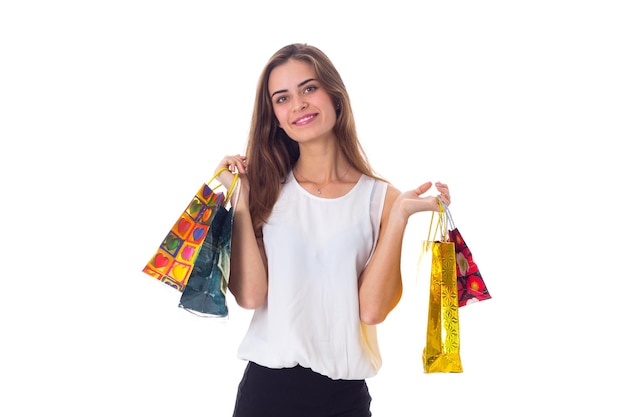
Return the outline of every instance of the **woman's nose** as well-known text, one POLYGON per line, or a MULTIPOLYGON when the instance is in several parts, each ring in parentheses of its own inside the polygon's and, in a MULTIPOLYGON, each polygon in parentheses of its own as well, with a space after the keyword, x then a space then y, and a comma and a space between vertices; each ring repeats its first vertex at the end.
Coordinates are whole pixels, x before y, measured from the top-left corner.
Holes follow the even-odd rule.
POLYGON ((298 98, 293 101, 294 105, 293 107, 294 111, 299 111, 306 108, 308 105, 308 104, 305 99, 300 98, 298 98))

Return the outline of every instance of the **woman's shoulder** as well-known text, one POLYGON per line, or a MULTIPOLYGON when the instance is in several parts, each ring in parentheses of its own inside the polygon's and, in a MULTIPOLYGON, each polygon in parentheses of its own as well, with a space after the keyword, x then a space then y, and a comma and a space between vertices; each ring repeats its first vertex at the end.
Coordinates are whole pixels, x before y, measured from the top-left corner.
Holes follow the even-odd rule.
POLYGON ((386 189, 384 201, 385 212, 388 212, 395 201, 401 193, 401 191, 396 187, 392 184, 388 182, 383 181, 386 185, 386 189))
POLYGON ((393 184, 386 182, 387 193, 386 193, 388 198, 391 197, 394 199, 400 195, 401 193, 401 191, 396 187, 393 184))
POLYGON ((365 182, 366 181, 376 185, 384 190, 387 197, 392 196, 394 199, 402 192, 387 180, 381 177, 373 176, 365 174, 361 174, 365 182))

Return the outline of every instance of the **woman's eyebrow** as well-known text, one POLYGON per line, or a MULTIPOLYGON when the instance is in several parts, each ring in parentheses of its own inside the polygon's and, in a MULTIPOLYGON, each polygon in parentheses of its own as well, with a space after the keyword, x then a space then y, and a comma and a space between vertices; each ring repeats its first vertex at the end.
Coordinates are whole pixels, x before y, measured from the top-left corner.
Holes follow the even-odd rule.
MULTIPOLYGON (((312 81, 313 81, 317 80, 314 78, 310 78, 298 84, 298 87, 301 87, 306 84, 312 81)), ((270 98, 272 98, 274 95, 286 92, 288 91, 285 89, 281 90, 278 90, 271 94, 270 98)))

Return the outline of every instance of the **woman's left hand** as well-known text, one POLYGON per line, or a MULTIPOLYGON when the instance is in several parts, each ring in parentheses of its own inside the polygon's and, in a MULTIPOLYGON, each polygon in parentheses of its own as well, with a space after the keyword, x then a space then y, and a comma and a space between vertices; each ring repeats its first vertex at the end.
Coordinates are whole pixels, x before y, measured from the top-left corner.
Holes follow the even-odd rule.
POLYGON ((447 184, 444 184, 440 182, 436 182, 435 185, 436 189, 440 192, 439 197, 440 197, 444 204, 449 206, 451 202, 450 192, 447 184))
POLYGON ((438 197, 442 200, 445 205, 450 205, 451 201, 450 192, 447 184, 439 182, 434 183, 435 187, 439 193, 440 196, 421 196, 433 187, 433 182, 427 182, 415 189, 401 193, 396 200, 396 206, 400 208, 403 211, 407 218, 414 213, 424 211, 439 211, 439 204, 438 197))

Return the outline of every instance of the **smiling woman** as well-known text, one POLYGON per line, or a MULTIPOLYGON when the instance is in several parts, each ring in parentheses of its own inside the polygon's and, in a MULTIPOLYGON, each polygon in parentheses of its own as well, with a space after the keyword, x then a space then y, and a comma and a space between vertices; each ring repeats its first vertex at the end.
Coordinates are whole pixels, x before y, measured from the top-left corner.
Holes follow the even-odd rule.
MULTIPOLYGON (((237 388, 247 362, 235 356, 253 315, 272 315, 266 331, 253 324, 260 351, 298 316, 283 318, 278 306, 290 302, 310 327, 324 324, 336 330, 332 343, 353 338, 355 332, 338 335, 348 325, 324 303, 343 296, 329 277, 347 274, 332 271, 331 259, 355 248, 332 219, 348 209, 338 184, 352 183, 367 169, 355 144, 354 113, 359 137, 374 168, 402 191, 429 179, 448 181, 455 195, 451 209, 469 242, 495 299, 460 312, 465 374, 423 376, 420 356, 426 334, 428 273, 417 276, 417 260, 431 213, 412 215, 403 237, 403 299, 376 329, 383 365, 367 382, 375 417, 452 416, 617 415, 623 408, 623 389, 614 376, 626 374, 626 362, 615 355, 623 309, 624 272, 608 256, 626 233, 618 194, 623 187, 626 92, 625 18, 624 1, 408 1, 362 2, 338 1, 189 1, 0 1, 1 115, 4 288, 0 304, 2 343, 0 416, 151 416, 232 415, 237 388), (247 237, 248 215, 255 220, 260 245, 275 253, 256 291, 240 270, 232 279, 232 290, 251 311, 239 307, 229 291, 229 324, 209 323, 176 307, 181 295, 140 272, 175 216, 223 157, 241 152, 249 163, 236 229, 247 237), (315 83, 340 104, 334 129, 339 151, 316 160, 315 147, 301 146, 279 128, 266 74, 294 57, 314 67, 315 83), (292 249, 287 240, 278 251, 269 234, 279 220, 280 210, 293 212, 304 243, 292 249), (321 225, 299 206, 275 202, 290 186, 298 199, 309 199, 314 212, 330 207, 321 225), (323 48, 341 73, 350 93, 349 100, 331 65, 312 48, 288 47, 264 66, 278 48, 301 39, 323 48), (287 286, 273 272, 283 267, 274 260, 284 248, 302 265, 287 286), (250 124, 259 74, 261 85, 250 124), (47 250, 39 250, 34 241, 45 242, 47 250), (320 241, 306 240, 312 230, 320 241)), ((317 347, 332 344, 330 335, 295 334, 275 354, 287 358, 297 343, 317 347)), ((367 297, 370 276, 361 274, 363 323, 375 323, 376 307, 367 297)), ((381 232, 367 267, 392 250, 381 232)), ((239 250, 256 266, 258 250, 239 238, 239 250)), ((356 217, 362 211, 377 212, 370 204, 350 207, 356 217)), ((337 364, 335 356, 323 356, 323 363, 337 364)), ((358 224, 365 233, 380 227, 358 224)), ((345 301, 342 312, 356 309, 345 301)), ((396 221, 389 214, 386 229, 396 221)))
MULTIPOLYGON (((277 51, 268 62, 259 79, 246 155, 226 155, 215 170, 229 168, 218 177, 227 188, 233 183, 234 173, 239 174, 239 191, 234 215, 229 289, 240 306, 254 310, 252 320, 239 348, 238 357, 248 362, 236 398, 234 417, 269 416, 370 416, 370 395, 365 379, 376 375, 382 364, 375 326, 383 321, 400 300, 403 288, 400 268, 403 236, 408 219, 413 213, 438 210, 437 196, 422 196, 434 184, 427 182, 415 189, 402 192, 375 174, 358 139, 349 96, 341 77, 330 60, 321 50, 306 44, 291 44, 277 51)), ((436 183, 435 187, 446 204, 451 202, 446 184, 436 183)))
POLYGON ((316 77, 313 67, 306 62, 291 60, 273 70, 269 78, 269 91, 274 91, 271 95, 274 113, 278 121, 278 125, 291 138, 296 141, 302 146, 306 146, 309 142, 328 134, 332 134, 333 128, 337 120, 338 104, 333 103, 332 97, 320 84, 316 77))

